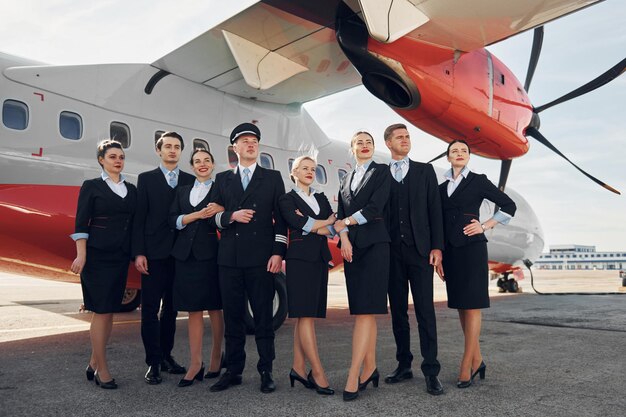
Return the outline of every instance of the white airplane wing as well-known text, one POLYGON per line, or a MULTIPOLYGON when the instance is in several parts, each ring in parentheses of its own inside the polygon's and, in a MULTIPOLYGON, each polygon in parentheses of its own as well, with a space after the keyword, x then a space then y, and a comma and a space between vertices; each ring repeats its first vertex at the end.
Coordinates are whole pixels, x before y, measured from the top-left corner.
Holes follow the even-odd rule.
MULTIPOLYGON (((302 103, 362 84, 360 76, 342 52, 335 38, 334 26, 336 10, 342 0, 262 0, 151 64, 161 70, 233 95, 279 104, 302 103)), ((456 50, 467 51, 486 46, 596 3, 603 0, 346 0, 346 4, 366 21, 370 36, 385 43, 405 36, 456 50)))

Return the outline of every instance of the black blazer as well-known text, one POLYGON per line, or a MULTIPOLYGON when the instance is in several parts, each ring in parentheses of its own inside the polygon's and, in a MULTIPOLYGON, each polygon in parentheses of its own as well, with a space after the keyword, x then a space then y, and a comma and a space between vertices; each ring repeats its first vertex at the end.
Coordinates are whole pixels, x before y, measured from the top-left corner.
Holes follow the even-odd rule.
POLYGON ((512 216, 516 213, 516 206, 514 201, 501 191, 483 174, 477 174, 470 172, 467 177, 462 180, 450 197, 446 194, 449 181, 446 181, 439 186, 442 204, 446 242, 455 247, 463 246, 478 241, 487 241, 486 234, 482 233, 472 236, 465 236, 462 229, 474 219, 479 220, 479 210, 484 198, 499 206, 502 211, 512 216))
MULTIPOLYGON (((432 249, 438 249, 443 250, 444 246, 443 216, 437 178, 432 165, 410 160, 407 176, 410 184, 409 196, 410 208, 410 222, 417 250, 423 257, 428 257, 432 249)), ((388 204, 385 211, 386 223, 389 231, 391 224, 392 217, 398 213, 391 213, 388 204)))
MULTIPOLYGON (((132 257, 143 255, 150 259, 164 259, 169 257, 176 235, 176 229, 168 226, 168 214, 177 189, 171 189, 161 170, 158 166, 156 169, 142 173, 138 176, 137 191, 137 209, 134 221, 132 235, 132 257)), ((195 183, 195 177, 180 170, 177 187, 195 183)))
POLYGON ((135 212, 137 199, 137 189, 133 184, 126 182, 127 192, 126 198, 122 198, 113 192, 101 177, 84 181, 79 194, 75 224, 75 233, 88 233, 87 247, 108 251, 115 251, 121 249, 126 253, 130 254, 130 234, 133 216, 135 212))
MULTIPOLYGON (((208 219, 200 219, 186 225, 183 229, 179 230, 173 247, 171 252, 172 256, 178 260, 183 261, 187 260, 192 252, 196 260, 209 260, 217 257, 218 241, 215 220, 215 216, 208 219)), ((205 206, 211 201, 211 194, 216 186, 214 184, 205 198, 194 207, 189 201, 189 198, 193 185, 186 185, 177 188, 175 197, 170 209, 169 216, 169 226, 176 229, 176 221, 179 216, 192 213, 205 206)))
POLYGON ((343 177, 338 196, 338 208, 337 217, 342 220, 360 210, 367 221, 364 225, 349 225, 349 239, 353 246, 360 248, 364 248, 380 242, 390 242, 389 236, 384 219, 384 209, 389 199, 391 175, 388 166, 384 164, 379 164, 372 161, 369 166, 358 188, 352 193, 350 186, 355 171, 343 177))
POLYGON ((259 266, 265 266, 272 255, 279 255, 284 257, 286 251, 287 235, 287 227, 280 213, 278 203, 279 197, 285 193, 284 185, 280 172, 264 168, 257 164, 249 184, 244 193, 239 173, 232 170, 222 172, 216 175, 214 201, 226 208, 220 217, 218 225, 221 229, 221 235, 218 253, 218 265, 241 268, 259 266), (233 212, 241 209, 252 209, 256 211, 252 221, 246 224, 237 222, 229 223, 233 212))
POLYGON ((285 259, 298 259, 313 262, 320 260, 327 263, 332 259, 328 244, 327 236, 314 233, 303 234, 302 228, 306 223, 309 216, 317 220, 326 220, 333 212, 327 197, 322 193, 315 193, 314 196, 320 206, 320 210, 319 214, 315 214, 307 203, 299 196, 295 190, 293 190, 279 198, 279 205, 281 214, 289 228, 289 243, 285 259), (300 210, 303 216, 296 214, 296 210, 300 210))

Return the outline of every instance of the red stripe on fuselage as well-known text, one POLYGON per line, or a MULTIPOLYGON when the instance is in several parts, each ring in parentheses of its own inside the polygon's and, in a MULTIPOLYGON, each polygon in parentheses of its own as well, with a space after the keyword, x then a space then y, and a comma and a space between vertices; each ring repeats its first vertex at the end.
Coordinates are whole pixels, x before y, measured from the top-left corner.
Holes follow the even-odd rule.
MULTIPOLYGON (((69 236, 74 232, 74 221, 79 190, 80 186, 38 185, 0 184, 0 257, 12 259, 32 264, 68 270, 76 254, 75 243, 69 236)), ((128 288, 140 288, 140 278, 134 267, 130 269, 128 288)))

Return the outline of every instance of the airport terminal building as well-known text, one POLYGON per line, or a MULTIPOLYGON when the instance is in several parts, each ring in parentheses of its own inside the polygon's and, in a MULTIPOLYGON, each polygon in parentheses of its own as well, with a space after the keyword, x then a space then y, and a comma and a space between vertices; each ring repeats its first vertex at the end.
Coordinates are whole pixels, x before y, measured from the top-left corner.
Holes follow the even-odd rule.
POLYGON ((544 253, 535 261, 534 266, 539 269, 566 270, 578 270, 582 269, 595 270, 617 270, 626 269, 626 251, 620 252, 596 252, 595 246, 571 245, 551 245, 548 253, 544 253))

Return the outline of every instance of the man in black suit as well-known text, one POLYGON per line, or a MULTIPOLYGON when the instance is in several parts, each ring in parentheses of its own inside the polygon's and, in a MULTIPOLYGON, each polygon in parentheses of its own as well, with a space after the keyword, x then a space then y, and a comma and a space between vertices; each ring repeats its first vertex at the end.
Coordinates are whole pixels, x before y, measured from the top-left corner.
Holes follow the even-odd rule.
POLYGON ((135 258, 135 267, 142 275, 141 308, 141 333, 146 355, 145 362, 149 366, 144 380, 151 385, 162 383, 160 371, 165 371, 174 374, 183 374, 187 371, 173 359, 171 354, 174 344, 177 312, 173 310, 172 293, 174 274, 174 261, 170 254, 175 238, 175 229, 168 226, 168 217, 170 206, 175 196, 175 187, 194 183, 195 177, 180 170, 178 164, 184 145, 182 137, 177 132, 164 132, 156 143, 156 151, 161 159, 160 165, 156 169, 139 174, 137 185, 138 193, 137 209, 133 226, 132 245, 132 254, 135 258))
POLYGON ((215 216, 217 226, 221 229, 218 257, 221 293, 224 307, 226 356, 227 370, 216 384, 210 387, 211 391, 221 391, 242 382, 241 375, 245 365, 245 324, 246 294, 250 302, 255 324, 255 337, 259 358, 257 369, 261 376, 261 391, 265 393, 273 392, 275 388, 272 373, 272 364, 275 356, 274 347, 273 313, 272 308, 274 293, 273 275, 281 270, 287 242, 287 227, 279 213, 278 198, 286 192, 280 172, 257 166, 261 134, 258 127, 250 123, 243 123, 236 127, 230 135, 230 141, 239 160, 237 168, 216 175, 216 203, 224 207, 225 211, 215 216))
POLYGON ((388 293, 392 316, 392 325, 397 348, 396 355, 398 367, 384 379, 386 383, 396 383, 413 377, 411 366, 413 356, 410 350, 410 329, 408 317, 408 293, 410 284, 418 326, 421 353, 423 357, 421 368, 426 380, 427 392, 433 395, 443 394, 443 389, 437 376, 440 370, 440 365, 437 359, 437 345, 436 322, 433 300, 433 268, 441 263, 444 241, 441 203, 436 175, 431 165, 412 161, 407 157, 411 147, 410 136, 405 124, 395 124, 388 127, 384 134, 385 144, 390 150, 393 161, 390 165, 391 174, 393 178, 390 195, 385 211, 385 217, 392 241, 388 293))

